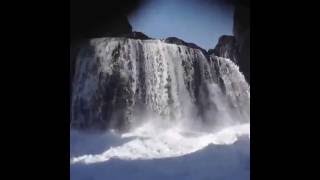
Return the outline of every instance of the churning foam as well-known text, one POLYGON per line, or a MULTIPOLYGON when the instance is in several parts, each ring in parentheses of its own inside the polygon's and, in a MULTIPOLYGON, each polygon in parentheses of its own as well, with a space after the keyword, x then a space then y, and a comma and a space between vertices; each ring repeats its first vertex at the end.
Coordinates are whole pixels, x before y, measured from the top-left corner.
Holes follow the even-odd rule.
POLYGON ((246 136, 250 138, 250 123, 228 127, 214 133, 205 133, 189 131, 186 131, 178 127, 174 127, 166 130, 162 130, 162 132, 157 131, 151 124, 146 124, 137 129, 133 132, 121 135, 123 138, 134 137, 132 140, 122 145, 116 147, 112 147, 100 154, 88 154, 76 157, 72 157, 70 161, 71 164, 80 163, 88 164, 102 162, 110 160, 111 158, 115 158, 128 160, 143 159, 153 159, 173 157, 182 156, 202 149, 210 144, 232 144, 237 141, 240 136, 246 136))

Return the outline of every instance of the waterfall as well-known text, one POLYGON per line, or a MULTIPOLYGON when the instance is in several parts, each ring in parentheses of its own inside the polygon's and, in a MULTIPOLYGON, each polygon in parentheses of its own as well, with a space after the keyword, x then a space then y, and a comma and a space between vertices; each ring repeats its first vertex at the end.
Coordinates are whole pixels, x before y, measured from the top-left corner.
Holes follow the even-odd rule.
POLYGON ((232 124, 239 124, 250 121, 250 88, 239 69, 231 60, 213 55, 207 57, 201 50, 181 45, 169 44, 161 40, 143 40, 124 38, 98 38, 91 40, 82 48, 77 57, 74 77, 72 87, 71 118, 71 127, 83 129, 114 129, 125 131, 138 127, 142 124, 148 122, 164 128, 178 125, 185 127, 211 129, 232 124))

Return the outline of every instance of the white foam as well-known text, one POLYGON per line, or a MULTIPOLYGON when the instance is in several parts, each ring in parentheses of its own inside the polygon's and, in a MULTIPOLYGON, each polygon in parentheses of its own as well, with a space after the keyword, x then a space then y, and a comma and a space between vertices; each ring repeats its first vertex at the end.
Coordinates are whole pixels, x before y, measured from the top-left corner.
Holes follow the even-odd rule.
POLYGON ((239 125, 226 128, 216 133, 204 133, 188 131, 178 127, 171 128, 166 130, 162 130, 162 132, 157 131, 149 124, 142 126, 132 133, 124 134, 123 133, 122 138, 126 138, 130 137, 134 139, 122 145, 116 147, 112 147, 100 154, 88 154, 76 157, 72 157, 70 161, 71 164, 79 163, 83 163, 87 164, 103 162, 110 160, 112 158, 116 158, 129 160, 142 159, 155 159, 180 156, 188 154, 202 149, 210 144, 232 144, 237 141, 240 136, 246 136, 250 138, 250 124, 239 125))

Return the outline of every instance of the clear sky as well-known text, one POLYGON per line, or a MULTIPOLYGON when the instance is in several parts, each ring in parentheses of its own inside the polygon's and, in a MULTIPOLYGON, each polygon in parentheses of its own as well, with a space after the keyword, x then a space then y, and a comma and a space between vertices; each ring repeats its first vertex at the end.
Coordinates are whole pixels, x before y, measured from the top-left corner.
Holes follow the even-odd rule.
POLYGON ((221 35, 232 35, 233 19, 233 7, 221 4, 222 3, 208 3, 207 0, 146 0, 146 3, 137 11, 132 14, 129 18, 130 23, 132 26, 134 31, 140 31, 153 38, 164 38, 174 36, 182 39, 185 41, 194 43, 205 49, 214 48, 218 40, 221 35))

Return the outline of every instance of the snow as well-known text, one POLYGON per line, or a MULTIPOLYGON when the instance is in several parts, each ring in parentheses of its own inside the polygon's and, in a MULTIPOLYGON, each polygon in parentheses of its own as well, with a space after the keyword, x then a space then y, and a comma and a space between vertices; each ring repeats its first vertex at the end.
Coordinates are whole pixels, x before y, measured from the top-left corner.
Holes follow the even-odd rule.
POLYGON ((159 133, 147 125, 143 126, 135 131, 121 136, 113 133, 85 135, 71 130, 71 146, 70 175, 72 180, 95 180, 110 179, 114 180, 121 179, 134 179, 145 180, 150 179, 154 180, 161 179, 198 179, 217 179, 236 180, 249 179, 250 175, 250 124, 245 124, 226 128, 216 133, 203 133, 187 131, 176 127, 159 133))

